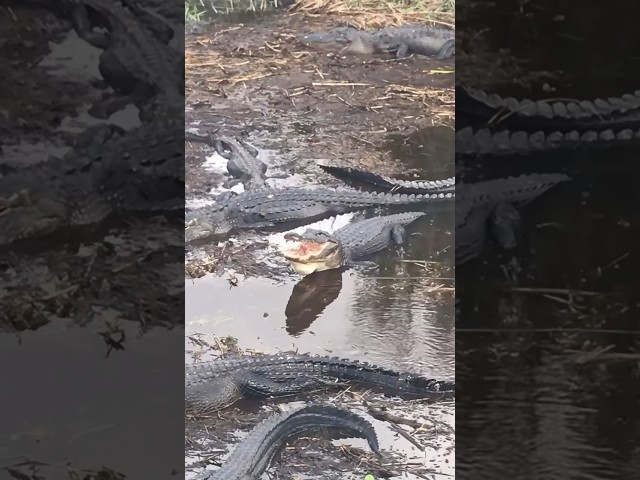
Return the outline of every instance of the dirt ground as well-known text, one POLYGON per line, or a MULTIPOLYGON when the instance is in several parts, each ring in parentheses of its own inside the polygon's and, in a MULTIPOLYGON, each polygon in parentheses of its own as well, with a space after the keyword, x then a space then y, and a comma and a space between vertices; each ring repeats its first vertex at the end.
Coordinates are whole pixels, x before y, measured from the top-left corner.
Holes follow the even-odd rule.
MULTIPOLYGON (((176 220, 154 215, 150 218, 104 224, 95 234, 95 239, 83 231, 85 242, 68 242, 76 232, 22 242, 19 251, 4 249, 0 252, 0 296, 3 306, 0 316, 0 329, 6 332, 18 332, 28 329, 36 329, 54 320, 86 323, 95 320, 112 330, 114 338, 118 338, 118 324, 122 319, 139 322, 143 329, 150 325, 175 325, 176 311, 182 310, 182 284, 174 285, 181 265, 167 263, 167 259, 178 255, 183 240, 174 227, 166 228, 176 220), (155 248, 148 249, 152 240, 157 240, 155 248)), ((74 76, 42 62, 51 54, 53 45, 63 42, 71 33, 71 25, 48 10, 18 7, 0 8, 0 31, 6 40, 0 44, 0 87, 6 92, 19 92, 15 95, 3 95, 0 99, 0 123, 3 159, 0 165, 0 174, 5 175, 31 164, 48 160, 51 154, 60 157, 73 146, 79 132, 86 128, 81 117, 104 92, 105 83, 98 79, 88 82, 87 77, 74 76)))
MULTIPOLYGON (((320 44, 304 45, 295 38, 296 33, 322 30, 338 24, 334 17, 315 17, 277 12, 243 24, 215 23, 200 27, 186 37, 186 128, 200 133, 219 128, 226 133, 245 137, 254 147, 274 152, 268 163, 271 169, 300 178, 303 184, 338 183, 315 165, 318 160, 362 168, 400 177, 407 174, 385 146, 390 135, 409 136, 426 127, 442 125, 452 126, 454 113, 454 61, 417 57, 399 60, 388 55, 369 56, 340 55, 340 46, 320 44)), ((206 155, 211 155, 211 148, 189 141, 186 146, 187 205, 194 199, 203 200, 224 178, 203 168, 206 155)), ((197 277, 209 271, 219 271, 224 267, 234 266, 250 273, 256 269, 249 256, 243 257, 244 251, 225 245, 204 248, 205 254, 194 252, 186 268, 187 277, 197 277)))

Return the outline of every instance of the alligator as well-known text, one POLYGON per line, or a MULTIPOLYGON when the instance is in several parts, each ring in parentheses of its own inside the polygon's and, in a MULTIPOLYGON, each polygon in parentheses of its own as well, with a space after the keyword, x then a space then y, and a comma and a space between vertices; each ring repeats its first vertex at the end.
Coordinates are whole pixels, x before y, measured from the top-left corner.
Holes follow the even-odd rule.
POLYGON ((444 192, 455 192, 455 177, 439 180, 425 181, 427 180, 411 181, 401 180, 349 167, 343 167, 331 166, 318 164, 321 169, 339 179, 358 185, 366 185, 371 187, 378 191, 390 191, 395 193, 416 194, 428 194, 444 192))
POLYGON ((308 229, 302 234, 290 232, 285 235, 285 240, 295 242, 295 247, 284 252, 284 256, 291 264, 294 271, 301 275, 308 275, 314 272, 354 265, 359 260, 388 247, 392 241, 397 245, 403 245, 406 234, 404 226, 427 214, 423 212, 409 212, 391 215, 375 217, 349 224, 339 229, 333 234, 314 229, 308 229))
POLYGON ((358 415, 347 410, 329 405, 317 404, 313 404, 300 407, 295 407, 285 412, 273 415, 260 423, 249 433, 245 439, 231 454, 219 470, 212 472, 202 472, 194 477, 198 480, 247 480, 258 479, 269 466, 275 456, 287 443, 307 434, 317 435, 321 430, 328 429, 335 430, 339 437, 352 436, 366 439, 371 450, 376 454, 380 454, 378 439, 374 428, 371 423, 358 415))
POLYGON ((439 59, 444 59, 455 55, 455 31, 453 30, 418 24, 386 27, 376 31, 367 31, 359 30, 353 27, 345 26, 336 27, 326 32, 319 32, 297 35, 298 40, 305 42, 323 42, 348 43, 340 53, 361 54, 367 55, 375 53, 395 53, 398 58, 406 57, 411 54, 418 54, 426 56, 433 56, 439 59))
POLYGON ((83 147, 78 151, 74 150, 58 161, 47 161, 21 170, 0 179, 0 245, 6 245, 22 239, 40 236, 68 227, 99 224, 112 213, 124 214, 130 212, 175 209, 184 205, 184 155, 180 137, 176 138, 175 133, 180 127, 179 122, 159 120, 120 135, 112 134, 104 144, 83 147))
MULTIPOLYGON (((103 50, 99 63, 99 70, 106 82, 122 95, 96 103, 88 112, 98 118, 106 118, 130 103, 136 104, 141 110, 141 118, 151 120, 172 109, 183 108, 184 84, 184 62, 180 55, 163 42, 167 40, 162 34, 154 33, 142 24, 135 15, 118 1, 114 2, 105 0, 60 0, 66 7, 73 26, 79 37, 95 47, 103 50), (106 27, 107 32, 93 31, 96 26, 106 27)), ((128 0, 129 4, 134 5, 132 1, 128 0)))
POLYGON ((539 152, 544 152, 585 148, 592 150, 596 148, 610 148, 640 141, 640 130, 625 129, 618 131, 609 129, 601 131, 588 131, 580 132, 575 130, 567 133, 557 131, 549 133, 539 131, 532 133, 521 131, 512 132, 508 130, 503 130, 496 132, 486 129, 475 130, 470 127, 466 127, 456 132, 455 144, 456 156, 469 155, 483 155, 500 156, 533 154, 539 152))
POLYGON ((268 166, 257 158, 258 151, 247 143, 239 139, 227 136, 223 136, 216 133, 210 133, 207 135, 200 135, 189 132, 185 132, 185 139, 194 141, 203 142, 214 148, 218 154, 227 159, 227 170, 236 180, 224 183, 226 188, 231 187, 239 182, 243 183, 246 188, 255 188, 264 187, 265 183, 268 178, 283 178, 283 175, 266 176, 268 166))
POLYGON ((492 240, 500 244, 501 248, 510 249, 516 245, 520 218, 516 208, 525 205, 560 183, 570 180, 569 176, 562 174, 530 174, 517 177, 497 179, 471 184, 457 184, 457 192, 455 241, 456 245, 456 265, 460 265, 478 256, 488 240, 492 240))
POLYGON ((296 223, 309 223, 333 216, 369 208, 403 206, 430 203, 454 198, 456 194, 452 192, 412 195, 402 194, 361 192, 356 190, 323 188, 307 189, 296 187, 293 188, 250 190, 237 195, 227 194, 212 205, 203 207, 186 213, 185 237, 188 242, 214 235, 225 235, 234 229, 258 229, 271 228, 278 224, 290 227, 296 223))
POLYGON ((313 389, 328 388, 338 386, 337 382, 353 382, 379 388, 398 396, 405 396, 411 398, 440 398, 452 396, 455 389, 455 383, 435 380, 409 373, 400 373, 367 363, 334 357, 284 353, 272 355, 236 357, 229 357, 185 366, 185 401, 187 413, 196 416, 206 415, 229 406, 243 398, 273 398, 302 393, 313 389))
POLYGON ((503 127, 523 129, 540 128, 548 130, 588 130, 636 128, 640 127, 640 89, 632 94, 626 94, 621 97, 611 97, 607 99, 583 100, 547 99, 536 101, 527 99, 519 100, 512 97, 504 98, 496 94, 488 94, 483 91, 457 85, 456 90, 456 107, 475 117, 486 119, 492 124, 500 123, 503 127))

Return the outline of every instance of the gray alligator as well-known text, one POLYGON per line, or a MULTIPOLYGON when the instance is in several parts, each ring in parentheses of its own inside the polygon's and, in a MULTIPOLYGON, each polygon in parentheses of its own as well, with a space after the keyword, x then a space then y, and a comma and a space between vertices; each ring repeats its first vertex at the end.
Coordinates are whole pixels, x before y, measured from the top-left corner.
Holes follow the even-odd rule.
POLYGON ((214 472, 203 472, 194 477, 199 480, 251 480, 260 478, 262 474, 269 466, 275 455, 289 442, 307 434, 318 435, 324 429, 332 429, 341 436, 353 436, 366 439, 371 450, 379 455, 379 447, 377 435, 372 424, 355 413, 329 405, 313 404, 308 406, 297 407, 283 413, 273 415, 256 426, 226 460, 223 467, 214 472))
POLYGON ((214 235, 224 235, 235 229, 258 229, 270 228, 280 224, 290 227, 297 223, 309 223, 333 216, 369 208, 411 205, 430 203, 455 198, 455 192, 413 195, 385 193, 371 193, 348 189, 317 188, 313 189, 295 188, 269 189, 265 188, 247 191, 237 195, 227 195, 214 204, 189 212, 185 216, 186 223, 185 237, 188 242, 214 235))
POLYGON ((534 200, 547 191, 560 183, 570 180, 568 176, 563 174, 532 174, 492 180, 471 184, 458 184, 457 189, 456 218, 456 266, 465 263, 479 255, 488 241, 493 240, 505 249, 513 248, 517 243, 517 232, 520 221, 519 213, 516 209, 534 200))
POLYGON ((496 94, 489 94, 484 91, 457 85, 456 90, 456 106, 470 115, 490 119, 490 123, 499 123, 503 127, 524 129, 533 128, 542 128, 553 131, 571 129, 588 130, 636 128, 640 127, 640 89, 632 94, 626 94, 621 97, 611 97, 606 99, 584 100, 549 99, 535 101, 527 99, 519 100, 512 97, 504 98, 496 94))
POLYGON ((341 52, 355 54, 394 53, 400 58, 413 54, 418 54, 426 56, 434 56, 440 59, 449 58, 455 54, 455 31, 447 29, 424 25, 402 25, 404 26, 382 28, 376 31, 365 31, 347 26, 336 27, 328 31, 297 35, 299 40, 305 42, 325 42, 348 43, 341 52))
POLYGON ((284 252, 284 257, 291 263, 292 267, 298 274, 307 275, 317 271, 321 271, 354 265, 360 260, 388 247, 391 242, 400 245, 404 244, 406 233, 404 227, 426 214, 422 212, 409 212, 377 217, 351 223, 339 229, 333 234, 314 229, 307 229, 303 234, 287 233, 284 239, 295 243, 294 247, 284 252))
MULTIPOLYGON (((160 33, 160 28, 150 31, 150 20, 140 21, 135 15, 136 9, 128 10, 120 1, 94 0, 59 0, 65 6, 73 26, 79 37, 103 51, 100 57, 99 70, 106 82, 122 95, 97 103, 89 112, 99 118, 106 118, 130 103, 136 104, 141 110, 141 118, 151 120, 166 112, 178 104, 183 108, 184 84, 184 64, 182 56, 165 44, 168 35, 160 33), (106 32, 93 30, 99 26, 106 28, 106 32)), ((133 7, 135 2, 127 0, 133 7)))
POLYGON ((78 151, 72 151, 63 158, 56 161, 48 161, 3 177, 0 181, 0 245, 6 245, 19 240, 43 235, 69 227, 98 224, 114 212, 121 215, 137 211, 172 210, 184 206, 184 156, 181 138, 176 138, 175 133, 181 127, 176 121, 157 121, 120 135, 112 134, 103 144, 81 145, 78 151))
POLYGON ((265 183, 268 178, 283 178, 280 175, 268 176, 266 174, 268 168, 266 164, 257 158, 258 151, 250 145, 245 142, 233 137, 219 135, 218 133, 211 133, 207 135, 200 135, 189 132, 185 132, 185 139, 205 143, 214 148, 218 154, 227 159, 227 171, 236 179, 225 183, 225 187, 231 187, 239 182, 243 183, 246 188, 257 188, 264 187, 265 183))
POLYGON ((456 156, 469 155, 482 155, 499 156, 522 155, 561 150, 571 150, 585 148, 591 150, 601 148, 608 148, 640 142, 640 130, 624 129, 617 131, 609 129, 601 131, 588 131, 580 132, 576 130, 568 132, 554 132, 548 133, 541 131, 531 133, 524 131, 515 131, 503 130, 494 132, 487 128, 476 130, 470 127, 466 127, 456 132, 456 156))
POLYGON ((448 192, 455 192, 455 178, 451 177, 446 179, 429 181, 425 180, 411 181, 401 180, 349 167, 341 167, 324 165, 318 164, 321 169, 339 179, 357 185, 366 185, 371 187, 378 191, 388 191, 396 193, 415 194, 428 194, 448 192))
POLYGON ((187 412, 197 416, 206 415, 231 405, 240 398, 270 398, 302 393, 313 389, 334 387, 339 385, 335 381, 358 383, 380 388, 398 396, 407 396, 411 398, 439 398, 451 396, 455 390, 455 383, 439 381, 412 374, 396 372, 363 362, 339 358, 285 353, 273 355, 238 357, 230 357, 185 366, 185 399, 187 412))

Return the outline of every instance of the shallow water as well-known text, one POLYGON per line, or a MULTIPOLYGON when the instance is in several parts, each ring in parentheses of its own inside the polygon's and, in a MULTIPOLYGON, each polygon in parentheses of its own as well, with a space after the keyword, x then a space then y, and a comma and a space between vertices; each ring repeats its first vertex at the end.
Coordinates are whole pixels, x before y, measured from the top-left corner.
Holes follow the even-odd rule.
MULTIPOLYGON (((200 346, 202 341, 215 346, 215 337, 236 337, 240 347, 271 353, 290 350, 358 359, 402 371, 411 371, 435 378, 454 380, 453 257, 453 220, 454 202, 425 209, 428 214, 407 227, 408 238, 402 258, 393 247, 373 257, 374 265, 359 266, 345 271, 336 270, 317 273, 303 278, 282 267, 276 281, 268 274, 274 264, 286 265, 281 258, 284 232, 257 234, 268 241, 267 248, 255 254, 265 265, 265 276, 245 278, 240 270, 185 281, 186 317, 185 362, 209 359, 213 354, 200 346)), ((395 175, 407 179, 435 179, 453 175, 453 130, 446 127, 439 127, 412 138, 390 139, 385 148, 392 151, 396 159, 395 175)), ((401 453, 446 475, 454 475, 454 441, 451 434, 438 437, 436 444, 422 452, 400 437, 384 422, 373 420, 382 448, 401 453)), ((299 232, 309 228, 320 228, 331 232, 351 221, 358 214, 347 214, 294 229, 299 232)), ((452 427, 454 419, 453 401, 433 407, 432 416, 452 427)), ((278 155, 260 150, 260 158, 272 168, 278 169, 278 155)), ((310 185, 303 175, 277 181, 277 185, 310 185)), ((208 158, 205 168, 224 169, 224 162, 214 154, 208 158)), ((407 473, 403 478, 419 478, 407 473)), ((359 440, 351 445, 364 446, 359 440)))
POLYGON ((101 324, 87 327, 67 326, 59 320, 34 331, 24 331, 18 335, 0 334, 0 350, 5 358, 12 358, 12 362, 2 362, 0 369, 4 383, 3 408, 0 414, 0 467, 8 467, 28 458, 44 463, 38 470, 47 479, 68 479, 68 469, 95 469, 105 466, 132 478, 148 478, 168 479, 184 468, 180 447, 184 426, 182 414, 174 410, 184 402, 181 385, 184 372, 179 360, 179 340, 183 330, 152 329, 137 339, 138 326, 130 324, 121 325, 126 334, 125 351, 112 350, 107 358, 107 347, 98 332, 106 330, 101 324), (154 458, 154 462, 143 462, 143 458, 154 458))
MULTIPOLYGON (((458 476, 467 479, 630 479, 638 477, 639 443, 637 359, 623 357, 637 354, 640 338, 637 334, 637 259, 633 259, 638 243, 638 148, 625 146, 599 151, 584 150, 477 162, 475 173, 478 177, 516 175, 526 173, 563 172, 573 179, 528 206, 524 218, 529 235, 519 254, 521 268, 515 285, 510 285, 496 262, 461 266, 457 272, 457 298, 462 305, 457 319, 457 377, 458 476)), ((492 49, 506 48, 516 57, 526 58, 526 72, 551 73, 547 86, 542 80, 529 87, 521 85, 518 79, 500 87, 501 94, 532 98, 556 97, 593 99, 619 95, 637 90, 638 43, 619 32, 637 35, 630 10, 624 20, 613 10, 594 5, 535 0, 522 6, 506 2, 469 8, 457 25, 458 31, 483 30, 492 49)), ((470 178, 474 166, 465 165, 470 178)))

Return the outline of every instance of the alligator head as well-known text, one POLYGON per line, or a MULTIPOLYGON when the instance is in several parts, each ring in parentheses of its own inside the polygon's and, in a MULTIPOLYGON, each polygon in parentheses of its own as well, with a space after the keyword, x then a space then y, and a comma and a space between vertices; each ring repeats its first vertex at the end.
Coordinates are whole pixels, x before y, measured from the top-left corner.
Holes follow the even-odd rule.
POLYGON ((301 275, 308 275, 314 272, 339 268, 343 264, 344 254, 340 242, 334 237, 328 233, 320 230, 308 229, 303 234, 287 233, 284 237, 287 242, 294 242, 295 246, 285 251, 284 256, 291 264, 295 272, 301 275))

